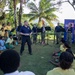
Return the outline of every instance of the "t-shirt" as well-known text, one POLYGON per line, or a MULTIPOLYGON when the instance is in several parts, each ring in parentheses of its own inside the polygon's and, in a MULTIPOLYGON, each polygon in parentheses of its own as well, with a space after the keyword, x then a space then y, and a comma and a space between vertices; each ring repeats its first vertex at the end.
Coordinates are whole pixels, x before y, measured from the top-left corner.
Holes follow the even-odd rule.
POLYGON ((64 44, 60 45, 60 51, 63 52, 66 50, 64 49, 63 45, 64 44))
POLYGON ((9 44, 13 43, 13 37, 12 39, 8 38, 6 41, 6 43, 11 43, 9 44))
POLYGON ((6 75, 35 75, 33 72, 29 71, 24 71, 18 72, 20 71, 16 71, 12 73, 3 74, 6 75))
POLYGON ((55 29, 56 32, 61 32, 62 30, 62 26, 56 26, 55 29))
POLYGON ((3 36, 4 36, 5 32, 6 31, 0 31, 0 35, 3 36))
POLYGON ((5 50, 6 48, 4 44, 5 44, 5 41, 4 40, 0 40, 0 50, 5 50))
POLYGON ((75 73, 74 69, 68 69, 64 70, 59 67, 55 68, 53 70, 49 71, 48 71, 46 75, 75 75, 75 73))
POLYGON ((7 26, 7 30, 11 30, 11 26, 7 26))

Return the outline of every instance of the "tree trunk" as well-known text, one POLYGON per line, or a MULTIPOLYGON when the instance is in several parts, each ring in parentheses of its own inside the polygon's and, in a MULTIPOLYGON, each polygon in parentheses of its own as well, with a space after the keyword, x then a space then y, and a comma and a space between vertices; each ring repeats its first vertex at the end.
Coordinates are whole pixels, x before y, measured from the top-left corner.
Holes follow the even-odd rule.
POLYGON ((20 5, 19 16, 19 26, 21 24, 21 20, 22 14, 22 0, 20 0, 20 5))
POLYGON ((15 29, 17 27, 16 18, 16 0, 13 0, 14 8, 14 17, 15 29))

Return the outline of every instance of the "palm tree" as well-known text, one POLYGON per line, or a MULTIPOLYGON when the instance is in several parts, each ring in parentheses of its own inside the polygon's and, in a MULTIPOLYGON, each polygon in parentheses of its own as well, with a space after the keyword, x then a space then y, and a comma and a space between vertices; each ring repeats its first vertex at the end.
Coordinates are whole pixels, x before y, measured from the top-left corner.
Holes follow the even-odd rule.
POLYGON ((27 16, 31 16, 30 17, 29 21, 36 20, 34 19, 39 19, 38 24, 39 26, 39 22, 40 23, 42 18, 46 20, 49 24, 53 26, 53 25, 52 21, 56 19, 57 17, 54 13, 56 10, 56 8, 52 7, 51 2, 50 1, 52 0, 40 0, 39 5, 39 7, 37 7, 35 3, 32 2, 28 4, 28 6, 31 10, 30 14, 25 15, 27 16))

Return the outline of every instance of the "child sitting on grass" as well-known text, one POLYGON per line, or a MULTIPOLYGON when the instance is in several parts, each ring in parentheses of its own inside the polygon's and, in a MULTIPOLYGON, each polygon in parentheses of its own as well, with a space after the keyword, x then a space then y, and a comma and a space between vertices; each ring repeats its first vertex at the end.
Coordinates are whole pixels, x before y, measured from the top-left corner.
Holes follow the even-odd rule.
POLYGON ((65 41, 63 37, 61 40, 60 50, 57 52, 53 53, 53 56, 60 56, 61 53, 65 51, 64 46, 65 41))
POLYGON ((5 49, 6 51, 5 42, 5 41, 1 35, 0 38, 0 55, 5 49))
POLYGON ((61 54, 61 53, 66 52, 68 52, 73 55, 74 58, 74 56, 70 46, 69 47, 68 43, 64 43, 63 46, 64 49, 63 52, 60 53, 60 55, 56 55, 53 57, 55 62, 58 63, 59 63, 59 58, 61 54))
POLYGON ((12 35, 9 35, 8 39, 6 41, 5 45, 7 49, 13 49, 14 47, 13 43, 14 41, 12 35))

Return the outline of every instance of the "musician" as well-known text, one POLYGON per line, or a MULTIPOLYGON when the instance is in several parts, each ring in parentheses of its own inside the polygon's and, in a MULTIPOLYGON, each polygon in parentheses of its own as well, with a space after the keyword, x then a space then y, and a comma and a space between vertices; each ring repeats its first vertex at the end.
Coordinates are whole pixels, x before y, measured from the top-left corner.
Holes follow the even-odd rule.
POLYGON ((45 30, 45 25, 44 23, 41 29, 41 38, 42 44, 45 44, 45 34, 46 28, 45 30))
POLYGON ((61 30, 62 28, 58 22, 56 28, 55 26, 55 30, 56 40, 56 44, 59 44, 61 37, 61 30))
POLYGON ((27 42, 29 54, 32 55, 31 42, 30 36, 32 32, 31 31, 31 27, 30 29, 29 25, 27 21, 24 21, 24 25, 22 27, 20 31, 20 33, 22 36, 22 40, 20 52, 20 54, 21 56, 24 50, 24 46, 26 42, 27 42))
POLYGON ((72 42, 72 24, 70 24, 67 29, 67 42, 71 44, 72 42))
POLYGON ((33 43, 36 43, 37 41, 37 27, 35 23, 32 29, 33 37, 33 43))

